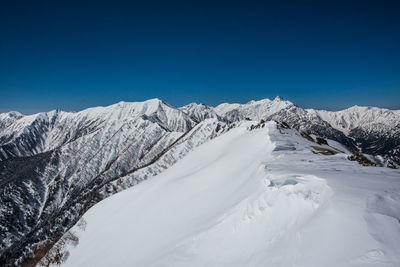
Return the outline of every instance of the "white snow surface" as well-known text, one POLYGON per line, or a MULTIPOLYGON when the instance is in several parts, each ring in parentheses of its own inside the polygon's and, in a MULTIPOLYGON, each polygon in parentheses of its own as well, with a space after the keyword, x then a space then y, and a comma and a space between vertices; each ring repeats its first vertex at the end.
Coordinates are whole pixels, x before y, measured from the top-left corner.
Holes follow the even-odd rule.
POLYGON ((264 128, 249 131, 248 127, 256 122, 242 122, 238 127, 196 148, 184 158, 159 175, 98 203, 83 216, 87 223, 86 231, 80 231, 77 226, 72 229, 80 238, 78 246, 69 248, 70 256, 64 266, 400 266, 400 171, 384 168, 364 167, 346 159, 347 155, 341 153, 331 156, 311 153, 310 145, 316 145, 304 139, 294 130, 279 131, 274 122, 267 123, 264 128))

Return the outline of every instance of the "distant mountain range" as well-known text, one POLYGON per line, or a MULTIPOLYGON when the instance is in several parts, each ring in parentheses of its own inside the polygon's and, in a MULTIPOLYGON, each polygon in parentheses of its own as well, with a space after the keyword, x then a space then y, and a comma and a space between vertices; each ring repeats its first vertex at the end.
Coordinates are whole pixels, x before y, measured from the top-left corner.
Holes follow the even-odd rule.
POLYGON ((296 129, 306 138, 313 136, 336 141, 347 147, 354 154, 352 159, 364 164, 395 168, 400 167, 400 112, 381 108, 356 106, 337 112, 301 108, 277 96, 274 100, 265 99, 244 104, 221 104, 216 107, 194 103, 178 108, 172 106, 156 98, 142 102, 120 102, 111 106, 90 108, 79 112, 66 112, 57 110, 25 116, 17 112, 0 113, 0 266, 10 266, 22 263, 38 254, 40 249, 57 241, 92 206, 106 197, 132 186, 161 172, 175 163, 196 147, 234 128, 241 120, 262 121, 275 120, 279 125, 296 129))

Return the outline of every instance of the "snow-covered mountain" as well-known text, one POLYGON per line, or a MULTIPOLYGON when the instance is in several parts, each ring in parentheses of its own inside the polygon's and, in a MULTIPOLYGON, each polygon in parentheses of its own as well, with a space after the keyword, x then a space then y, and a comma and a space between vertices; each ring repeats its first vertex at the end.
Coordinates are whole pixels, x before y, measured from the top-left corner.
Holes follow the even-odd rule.
POLYGON ((273 100, 266 99, 258 101, 251 101, 246 104, 221 104, 215 108, 216 113, 228 121, 239 121, 244 119, 259 120, 273 120, 287 123, 289 126, 307 134, 313 134, 338 141, 352 149, 355 154, 358 151, 375 156, 381 156, 385 157, 389 166, 400 165, 400 117, 398 112, 386 109, 371 107, 361 107, 355 106, 345 110, 334 112, 310 109, 304 109, 289 101, 277 97, 273 100))
POLYGON ((17 120, 23 117, 23 116, 21 113, 13 111, 5 113, 0 113, 0 130, 2 130, 10 125, 17 120))
POLYGON ((93 108, 74 113, 54 111, 21 117, 1 131, 1 156, 0 167, 1 187, 0 191, 1 265, 12 265, 13 261, 21 257, 25 258, 28 251, 35 250, 35 246, 44 240, 55 240, 74 224, 77 220, 91 205, 112 194, 157 174, 174 163, 194 147, 220 134, 228 129, 226 124, 215 119, 210 119, 197 123, 185 113, 157 99, 137 103, 120 103, 106 107, 93 108))
POLYGON ((180 110, 189 115, 190 118, 197 122, 199 122, 209 118, 214 118, 221 119, 217 114, 213 107, 205 104, 190 103, 190 104, 184 106, 179 108, 180 110))
POLYGON ((101 129, 110 128, 110 131, 115 131, 120 128, 135 122, 140 118, 148 121, 155 122, 161 127, 168 131, 185 132, 196 124, 188 115, 172 107, 158 99, 152 99, 147 101, 130 103, 121 102, 107 107, 99 107, 87 109, 77 113, 65 112, 58 110, 26 116, 20 118, 11 123, 0 132, 0 155, 1 159, 16 157, 30 156, 51 150, 73 141, 79 137, 93 133, 101 129))
MULTIPOLYGON (((0 265, 13 265, 29 259, 33 262, 79 220, 88 209, 105 198, 159 174, 177 162, 195 148, 249 121, 276 121, 281 128, 291 128, 300 135, 321 145, 329 139, 338 151, 346 151, 346 157, 354 158, 363 163, 388 164, 393 167, 400 165, 399 152, 399 112, 375 108, 352 108, 338 112, 303 109, 290 102, 277 97, 273 100, 252 101, 246 104, 222 104, 214 108, 208 105, 192 103, 178 109, 156 98, 142 102, 121 102, 110 106, 91 108, 78 112, 66 112, 58 110, 26 116, 16 112, 0 113, 0 265)), ((356 163, 348 161, 351 166, 356 163)))
POLYGON ((363 153, 374 155, 380 155, 390 159, 399 164, 400 162, 400 118, 399 113, 395 111, 373 107, 363 107, 355 106, 345 110, 336 112, 322 111, 315 111, 319 116, 329 123, 335 128, 343 132, 357 143, 363 153))
MULTIPOLYGON (((93 207, 82 217, 87 226, 83 232, 77 225, 70 231, 80 240, 64 248, 71 254, 63 266, 281 266, 400 266, 400 249, 397 245, 400 240, 399 222, 400 214, 400 190, 400 178, 397 170, 363 167, 347 160, 345 152, 327 156, 313 153, 311 148, 317 145, 302 137, 297 131, 290 129, 277 129, 275 122, 270 122, 250 131, 254 122, 240 122, 239 126, 193 150, 190 154, 166 171, 150 180, 109 198, 93 207)), ((329 149, 339 145, 328 140, 329 149)))
POLYGON ((257 101, 251 101, 246 104, 231 104, 225 103, 218 105, 215 109, 216 113, 230 121, 238 121, 243 120, 247 118, 254 120, 259 120, 264 119, 285 109, 289 107, 293 106, 293 103, 284 100, 278 96, 272 101, 268 99, 265 99, 257 101))
POLYGON ((384 132, 387 134, 393 134, 390 130, 398 130, 399 123, 399 117, 397 112, 390 110, 381 108, 371 107, 367 107, 353 106, 353 107, 340 111, 333 112, 331 111, 317 110, 318 115, 322 118, 328 122, 334 127, 339 130, 343 131, 347 135, 351 134, 351 131, 357 128, 361 128, 364 130, 372 132, 384 132))

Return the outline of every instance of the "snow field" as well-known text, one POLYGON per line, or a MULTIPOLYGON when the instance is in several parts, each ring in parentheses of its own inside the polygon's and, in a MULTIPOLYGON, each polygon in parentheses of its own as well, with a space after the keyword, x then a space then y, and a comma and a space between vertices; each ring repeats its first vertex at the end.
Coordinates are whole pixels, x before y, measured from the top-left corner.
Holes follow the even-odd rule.
POLYGON ((65 265, 78 266, 90 265, 103 266, 117 265, 122 266, 208 266, 234 265, 242 266, 253 261, 253 257, 269 247, 289 230, 306 219, 323 203, 330 193, 325 181, 314 176, 297 176, 291 174, 276 176, 266 174, 264 162, 270 159, 275 146, 268 138, 269 127, 249 132, 243 125, 197 148, 185 158, 158 176, 99 203, 84 216, 88 226, 85 232, 80 234, 80 244, 75 248, 70 248, 71 256, 65 265))

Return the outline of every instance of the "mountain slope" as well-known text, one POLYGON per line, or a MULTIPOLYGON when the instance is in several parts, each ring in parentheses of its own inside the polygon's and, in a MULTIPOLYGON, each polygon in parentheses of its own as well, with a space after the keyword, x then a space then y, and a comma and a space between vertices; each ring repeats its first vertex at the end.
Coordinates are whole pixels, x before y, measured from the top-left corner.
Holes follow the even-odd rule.
POLYGON ((192 119, 197 122, 199 122, 209 118, 220 118, 215 111, 213 107, 203 104, 191 103, 185 106, 178 108, 185 113, 192 119))
POLYGON ((27 252, 35 249, 36 245, 45 240, 51 243, 71 227, 88 208, 109 195, 131 186, 160 172, 173 164, 194 147, 227 130, 226 124, 215 119, 206 120, 198 125, 184 113, 158 100, 152 100, 141 103, 120 103, 107 107, 95 108, 76 113, 52 112, 23 117, 10 125, 2 132, 2 136, 8 136, 8 141, 1 146, 7 158, 0 161, 0 208, 1 246, 0 261, 3 265, 13 265, 16 259, 23 260, 28 256, 27 252))
MULTIPOLYGON (((336 112, 300 108, 291 102, 278 97, 273 100, 266 99, 258 101, 251 101, 246 104, 221 104, 215 108, 216 113, 226 120, 231 122, 245 119, 258 120, 273 120, 286 123, 287 125, 307 134, 312 134, 337 141, 347 146, 357 155, 359 150, 360 152, 376 156, 383 156, 391 167, 400 166, 400 116, 396 112, 385 109, 365 107, 355 107, 336 112)), ((378 165, 383 160, 379 160, 378 165)))
POLYGON ((397 211, 400 207, 397 202, 390 202, 390 198, 400 199, 400 191, 387 190, 400 185, 400 180, 397 171, 387 169, 365 168, 346 159, 346 155, 341 153, 329 157, 312 153, 310 149, 315 144, 304 139, 294 130, 277 129, 273 121, 260 128, 248 131, 253 122, 247 122, 234 129, 196 148, 186 157, 160 175, 97 204, 84 215, 87 225, 84 231, 75 226, 72 230, 79 238, 78 246, 69 248, 70 256, 63 266, 108 266, 112 265, 155 266, 379 266, 398 266, 400 262, 400 251, 395 244, 400 240, 397 211))
POLYGON ((391 110, 373 107, 367 107, 353 106, 353 107, 340 111, 336 111, 336 112, 320 110, 316 111, 318 115, 337 129, 343 131, 345 134, 350 135, 351 131, 357 128, 361 128, 366 131, 373 132, 384 132, 387 134, 396 134, 391 131, 394 130, 398 130, 399 122, 400 118, 396 112, 391 110))
POLYGON ((0 113, 0 131, 7 127, 14 122, 19 119, 23 117, 23 116, 21 113, 13 111, 5 113, 0 113))
POLYGON ((315 111, 318 115, 337 129, 342 131, 348 136, 355 140, 363 153, 374 155, 381 155, 394 161, 395 163, 400 164, 400 115, 392 110, 370 107, 363 107, 355 106, 345 110, 336 112, 320 111, 315 111))
POLYGON ((29 156, 51 150, 85 135, 89 134, 104 128, 111 128, 116 130, 124 125, 144 116, 146 120, 152 121, 169 131, 184 132, 194 126, 195 122, 189 118, 186 114, 172 107, 158 99, 152 99, 144 102, 136 102, 128 103, 122 102, 106 107, 101 107, 91 108, 75 113, 59 111, 58 110, 21 117, 3 129, 0 133, 0 159, 5 159, 15 157, 29 156))
POLYGON ((276 97, 273 101, 266 99, 261 100, 257 101, 251 101, 246 104, 229 104, 225 103, 217 106, 215 109, 216 113, 222 117, 230 121, 238 121, 243 120, 247 118, 254 120, 258 120, 264 119, 276 113, 293 105, 290 101, 286 101, 279 97, 276 97))
POLYGON ((278 97, 273 100, 252 101, 246 104, 222 104, 215 108, 207 105, 193 103, 177 109, 157 98, 142 102, 122 102, 106 107, 96 107, 77 112, 66 112, 58 110, 26 116, 15 112, 0 114, 0 265, 9 266, 22 263, 50 247, 92 206, 105 198, 139 183, 162 172, 184 157, 196 147, 234 128, 248 120, 278 121, 282 129, 291 127, 308 139, 316 141, 321 145, 328 139, 336 141, 334 152, 330 146, 311 150, 316 154, 346 152, 346 157, 357 160, 365 165, 374 165, 371 161, 391 167, 398 167, 400 162, 398 113, 386 110, 358 108, 336 113, 303 109, 290 102, 278 97), (347 131, 339 127, 343 121, 352 127, 347 131))

